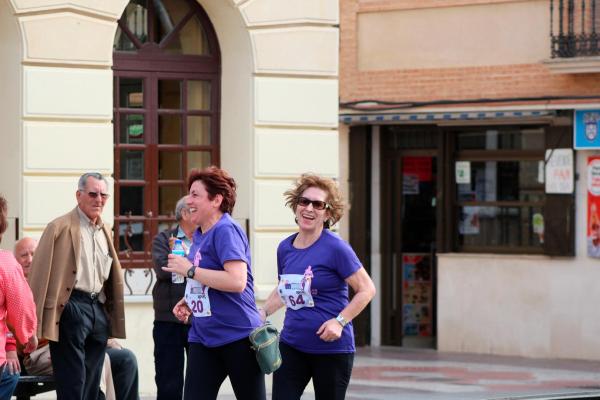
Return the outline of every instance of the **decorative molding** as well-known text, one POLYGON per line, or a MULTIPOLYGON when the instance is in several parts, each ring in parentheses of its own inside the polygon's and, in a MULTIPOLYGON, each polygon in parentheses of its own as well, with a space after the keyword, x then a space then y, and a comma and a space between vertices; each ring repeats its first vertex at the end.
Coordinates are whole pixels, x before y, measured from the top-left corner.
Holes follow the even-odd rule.
POLYGON ((600 56, 593 57, 560 58, 544 60, 542 63, 553 73, 558 74, 577 74, 596 73, 600 73, 600 56))

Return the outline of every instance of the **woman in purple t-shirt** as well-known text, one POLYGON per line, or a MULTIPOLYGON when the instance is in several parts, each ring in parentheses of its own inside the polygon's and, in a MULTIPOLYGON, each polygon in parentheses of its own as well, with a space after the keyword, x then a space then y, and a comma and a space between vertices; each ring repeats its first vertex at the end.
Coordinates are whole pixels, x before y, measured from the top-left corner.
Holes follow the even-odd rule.
POLYGON ((189 192, 187 204, 193 223, 200 226, 194 235, 188 258, 171 254, 165 271, 173 272, 188 277, 185 296, 175 307, 173 311, 176 317, 183 322, 192 317, 189 335, 189 350, 183 399, 200 399, 213 400, 217 398, 219 389, 225 378, 229 377, 237 399, 262 400, 266 398, 264 375, 260 369, 248 338, 251 331, 262 324, 255 304, 249 245, 246 235, 230 216, 236 200, 236 184, 226 171, 215 167, 209 167, 203 170, 191 170, 188 180, 189 192))
POLYGON ((294 212, 300 231, 281 241, 277 251, 279 285, 270 295, 260 312, 263 320, 282 306, 287 307, 280 343, 283 364, 273 375, 273 400, 299 400, 307 384, 312 377, 316 399, 344 399, 350 379, 355 351, 353 330, 351 321, 366 307, 375 294, 375 286, 350 246, 327 228, 339 221, 343 213, 343 204, 336 184, 333 180, 306 173, 299 178, 294 188, 285 192, 286 203, 294 212), (348 298, 348 284, 356 293, 350 302, 348 298))

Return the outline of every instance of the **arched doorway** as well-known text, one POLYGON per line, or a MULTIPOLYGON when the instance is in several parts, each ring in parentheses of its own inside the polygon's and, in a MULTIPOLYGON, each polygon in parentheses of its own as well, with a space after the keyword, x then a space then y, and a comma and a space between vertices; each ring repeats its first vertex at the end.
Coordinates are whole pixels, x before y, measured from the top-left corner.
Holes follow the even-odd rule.
POLYGON ((212 24, 201 6, 192 0, 131 0, 119 21, 114 43, 113 63, 114 77, 114 116, 115 240, 123 268, 148 267, 151 262, 151 241, 156 234, 174 222, 173 212, 176 202, 187 190, 185 181, 188 170, 194 167, 199 168, 212 164, 219 165, 220 76, 221 66, 219 45, 212 24))

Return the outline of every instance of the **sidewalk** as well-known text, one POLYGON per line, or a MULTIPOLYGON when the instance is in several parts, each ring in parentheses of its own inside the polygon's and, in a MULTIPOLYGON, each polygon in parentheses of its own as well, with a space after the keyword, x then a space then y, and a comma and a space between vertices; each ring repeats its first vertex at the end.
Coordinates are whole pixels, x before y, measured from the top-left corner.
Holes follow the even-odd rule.
MULTIPOLYGON (((360 348, 357 352, 350 386, 346 398, 350 400, 443 400, 558 399, 593 398, 600 399, 600 362, 567 360, 546 360, 511 357, 438 352, 434 350, 409 350, 391 347, 380 347, 376 348, 360 348)), ((308 400, 314 399, 311 383, 303 399, 308 400)), ((236 399, 232 394, 219 395, 219 399, 236 399)), ((142 396, 142 400, 154 400, 153 396, 142 396)), ((270 378, 266 388, 270 393, 270 378)))
POLYGON ((386 347, 359 349, 355 362, 351 383, 347 399, 376 399, 419 400, 434 399, 439 400, 464 399, 468 400, 513 398, 525 396, 529 398, 552 398, 551 394, 570 394, 572 399, 576 395, 586 395, 600 398, 600 362, 565 360, 544 360, 513 357, 450 353, 442 353, 432 350, 410 350, 386 347))

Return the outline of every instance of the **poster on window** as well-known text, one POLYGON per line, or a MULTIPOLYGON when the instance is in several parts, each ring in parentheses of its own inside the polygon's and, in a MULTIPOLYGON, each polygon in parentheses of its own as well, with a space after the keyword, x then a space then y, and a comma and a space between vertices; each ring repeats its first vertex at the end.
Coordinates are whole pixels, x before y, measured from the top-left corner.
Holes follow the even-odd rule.
POLYGON ((573 194, 574 186, 573 149, 550 149, 546 150, 545 183, 545 189, 546 193, 561 194, 573 194))
POLYGON ((431 274, 432 273, 431 256, 427 254, 404 254, 402 258, 402 304, 403 334, 406 336, 423 336, 427 337, 432 335, 432 308, 433 298, 431 274))
POLYGON ((600 172, 600 156, 591 156, 588 158, 587 173, 588 177, 587 182, 588 196, 587 219, 587 252, 589 257, 600 258, 600 172))

